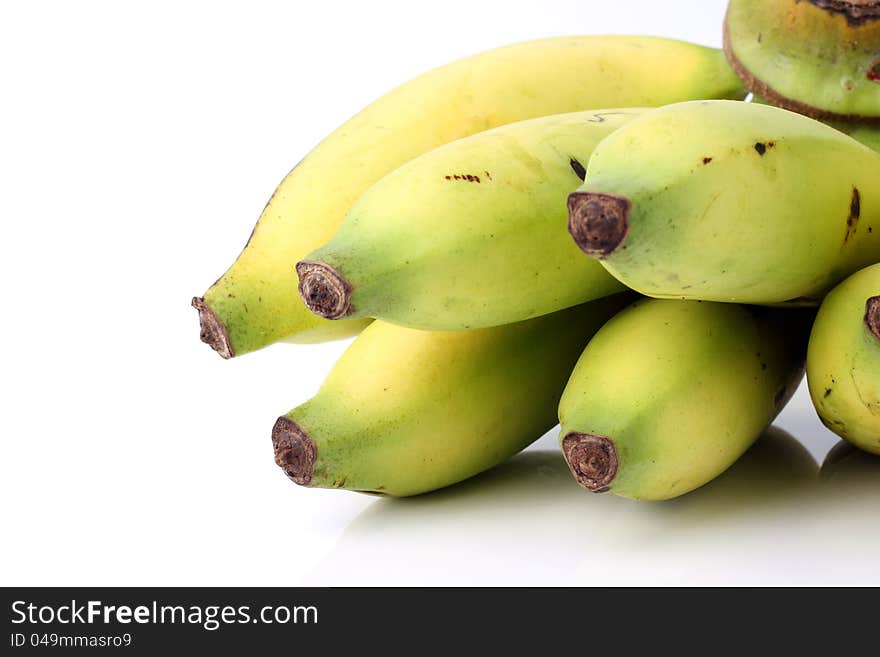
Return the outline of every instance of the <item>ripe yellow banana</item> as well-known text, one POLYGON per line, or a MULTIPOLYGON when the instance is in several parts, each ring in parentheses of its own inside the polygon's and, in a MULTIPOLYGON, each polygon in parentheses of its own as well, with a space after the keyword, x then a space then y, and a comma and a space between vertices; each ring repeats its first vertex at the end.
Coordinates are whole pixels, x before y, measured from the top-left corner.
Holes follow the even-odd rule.
POLYGON ((596 262, 584 257, 565 232, 566 196, 583 181, 584 166, 597 142, 642 112, 634 109, 610 109, 549 116, 510 124, 449 143, 404 165, 370 188, 355 204, 333 239, 298 263, 302 299, 312 311, 328 319, 373 317, 414 328, 437 330, 480 328, 529 319, 625 289, 596 262))
POLYGON ((880 155, 835 129, 807 117, 772 106, 732 101, 706 101, 675 104, 645 113, 599 143, 588 165, 585 184, 569 198, 569 231, 582 250, 600 261, 620 281, 647 296, 761 304, 817 304, 832 286, 851 273, 880 259, 880 155))
POLYGON ((810 393, 815 407, 824 424, 838 435, 865 450, 880 455, 880 263, 866 268, 852 275, 830 292, 821 305, 810 338, 807 362, 807 375, 810 393))
POLYGON ((732 465, 760 435, 787 402, 802 376, 806 336, 809 322, 808 311, 767 309, 706 302, 641 299, 612 319, 590 341, 574 370, 559 405, 560 441, 566 460, 577 482, 593 492, 610 492, 635 499, 660 500, 676 497, 704 485, 732 465))
POLYGON ((633 297, 625 293, 517 324, 471 331, 425 332, 376 321, 364 331, 342 356, 315 397, 277 420, 272 433, 276 462, 293 481, 301 485, 405 496, 425 492, 455 483, 496 465, 540 437, 555 424, 555 410, 567 378, 583 346, 601 325, 633 297))
POLYGON ((428 150, 470 134, 515 121, 546 115, 601 107, 652 106, 693 98, 742 97, 744 91, 719 50, 667 39, 621 36, 591 36, 546 39, 507 46, 458 61, 412 80, 373 103, 326 138, 281 183, 264 210, 243 252, 230 268, 194 305, 199 311, 203 339, 226 358, 249 352, 279 341, 320 341, 358 332, 365 321, 329 322, 310 313, 295 293, 297 282, 294 264, 331 237, 358 196, 390 171, 428 150))

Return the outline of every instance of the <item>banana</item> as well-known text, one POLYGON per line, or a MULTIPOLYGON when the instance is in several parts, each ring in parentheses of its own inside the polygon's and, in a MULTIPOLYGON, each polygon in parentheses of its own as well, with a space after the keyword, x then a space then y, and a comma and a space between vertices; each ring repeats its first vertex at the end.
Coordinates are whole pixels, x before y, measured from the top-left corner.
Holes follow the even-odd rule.
POLYGON ((880 263, 866 268, 849 277, 830 292, 821 305, 810 337, 807 361, 807 376, 810 394, 817 412, 825 425, 841 437, 869 452, 880 455, 880 263))
POLYGON ((372 317, 414 328, 437 330, 480 328, 519 321, 565 308, 625 289, 597 263, 583 257, 565 232, 565 197, 583 181, 584 166, 597 142, 639 114, 640 110, 622 109, 556 115, 510 124, 447 144, 407 163, 376 184, 357 201, 334 238, 297 264, 303 302, 314 312, 329 319, 372 317))
POLYGON ((297 280, 293 265, 331 237, 354 202, 368 187, 399 166, 430 149, 471 134, 511 122, 546 115, 602 107, 629 106, 655 106, 686 99, 744 96, 741 84, 719 50, 667 39, 623 36, 588 36, 546 39, 507 46, 458 61, 418 77, 379 99, 327 137, 284 179, 268 203, 242 253, 226 273, 193 305, 199 310, 203 340, 226 358, 252 351, 279 341, 315 342, 358 333, 365 321, 329 322, 310 313, 295 294, 297 280))
POLYGON ((831 127, 801 115, 767 105, 730 101, 706 101, 676 104, 650 111, 624 126, 597 145, 588 165, 585 184, 569 198, 569 232, 584 252, 598 259, 622 283, 648 296, 761 304, 816 305, 830 288, 851 273, 880 259, 880 155, 831 127))
POLYGON ((875 151, 880 152, 880 127, 871 124, 833 121, 828 122, 828 124, 875 151))
MULTIPOLYGON (((880 125, 858 121, 845 121, 830 119, 822 119, 822 122, 846 134, 852 138, 875 151, 880 152, 880 125)), ((774 104, 758 96, 753 96, 751 102, 772 105, 774 104)))
POLYGON ((633 298, 625 293, 525 322, 475 331, 425 332, 376 321, 367 328, 344 353, 314 398, 279 418, 271 432, 276 462, 290 479, 301 485, 403 496, 414 495, 450 485, 496 465, 534 441, 555 424, 555 409, 567 377, 585 343, 605 321, 633 298))
POLYGON ((802 376, 809 311, 768 309, 707 302, 642 299, 610 320, 587 345, 569 380, 559 406, 560 442, 565 458, 576 480, 588 490, 644 500, 661 500, 676 497, 704 485, 732 465, 761 434, 788 401, 802 376))
POLYGON ((880 0, 730 0, 724 25, 724 49, 730 63, 744 81, 749 90, 776 105, 817 118, 849 120, 880 120, 880 0))

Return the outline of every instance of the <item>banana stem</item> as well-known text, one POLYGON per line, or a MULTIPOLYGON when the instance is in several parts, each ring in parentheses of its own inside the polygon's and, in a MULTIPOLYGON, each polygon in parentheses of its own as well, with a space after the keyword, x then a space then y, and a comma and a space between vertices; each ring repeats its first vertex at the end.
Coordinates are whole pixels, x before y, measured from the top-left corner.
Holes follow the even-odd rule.
POLYGON ((563 438, 562 447, 565 459, 571 471, 578 483, 592 492, 601 493, 609 490, 610 485, 617 475, 619 464, 616 448, 613 441, 607 437, 599 435, 571 432, 563 438))
POLYGON ((606 257, 612 253, 622 244, 629 230, 629 218, 631 203, 628 198, 612 194, 576 191, 568 196, 568 226, 569 232, 580 249, 588 255, 599 258, 606 257))
POLYGON ((302 430, 300 426, 285 416, 281 416, 277 420, 272 431, 272 440, 275 456, 275 462, 292 481, 303 486, 308 486, 312 480, 317 454, 317 448, 313 440, 302 430))
POLYGON ((304 303, 309 310, 320 317, 333 320, 342 318, 350 313, 350 306, 352 287, 348 280, 340 274, 332 267, 323 262, 305 261, 297 262, 296 269, 299 279, 299 293, 304 303))
POLYGON ((880 296, 873 296, 866 300, 866 310, 864 318, 865 324, 870 332, 876 339, 880 340, 880 296))
POLYGON ((230 359, 235 355, 225 326, 213 310, 207 305, 202 297, 193 297, 192 306, 199 312, 200 332, 200 340, 209 345, 225 359, 230 359))

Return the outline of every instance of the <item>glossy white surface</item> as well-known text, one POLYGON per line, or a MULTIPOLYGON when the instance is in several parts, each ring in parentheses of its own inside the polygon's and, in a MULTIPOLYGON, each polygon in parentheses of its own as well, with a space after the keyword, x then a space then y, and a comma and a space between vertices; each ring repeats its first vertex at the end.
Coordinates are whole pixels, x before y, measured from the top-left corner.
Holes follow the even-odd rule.
MULTIPOLYGON (((311 396, 345 344, 278 346, 226 363, 197 341, 197 314, 188 306, 234 259, 276 183, 322 136, 371 100, 416 74, 461 56, 517 40, 575 33, 649 33, 719 45, 724 2, 589 2, 377 2, 365 3, 251 3, 239 5, 157 2, 144 9, 118 2, 5 3, 0 10, 0 57, 4 61, 0 137, 3 309, 0 333, 3 342, 0 483, 0 583, 7 585, 113 585, 831 583, 880 584, 880 469, 875 463, 819 486, 780 462, 754 463, 679 501, 652 505, 585 493, 572 482, 555 450, 555 432, 498 470, 443 492, 408 500, 379 499, 337 491, 304 490, 287 481, 273 462, 269 434, 274 418, 311 396)), ((780 420, 819 463, 836 439, 819 424, 802 389, 780 420)))

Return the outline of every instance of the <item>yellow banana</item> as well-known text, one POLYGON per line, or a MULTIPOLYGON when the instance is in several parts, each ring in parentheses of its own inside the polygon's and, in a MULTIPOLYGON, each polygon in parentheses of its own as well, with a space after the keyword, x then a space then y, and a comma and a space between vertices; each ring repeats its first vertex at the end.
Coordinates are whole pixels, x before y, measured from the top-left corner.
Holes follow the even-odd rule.
POLYGON ((807 360, 807 376, 811 398, 820 417, 826 426, 844 439, 869 452, 880 454, 880 263, 866 268, 849 277, 830 292, 820 307, 810 338, 807 360))
POLYGON ((582 348, 603 322, 633 298, 625 293, 524 322, 474 331, 425 332, 376 321, 364 331, 345 352, 315 397, 277 420, 272 435, 277 463, 293 481, 301 485, 405 496, 429 491, 460 481, 498 464, 541 436, 555 424, 555 409, 567 378, 582 348))
POLYGON ((588 164, 585 184, 569 198, 569 231, 582 250, 596 258, 621 282, 647 296, 761 304, 793 304, 816 305, 832 286, 853 272, 880 259, 880 155, 842 133, 813 119, 773 106, 731 101, 703 101, 676 104, 650 111, 616 131, 597 146, 588 164))
POLYGON ((804 311, 767 309, 706 302, 642 299, 613 318, 590 341, 574 370, 559 405, 560 441, 566 460, 577 482, 593 492, 610 492, 635 499, 660 500, 676 497, 704 485, 732 465, 761 434, 787 402, 802 377, 808 318, 804 311))
POLYGON ((548 116, 510 124, 458 140, 413 159, 370 188, 354 205, 334 238, 297 264, 303 301, 314 312, 329 319, 373 317, 415 328, 437 330, 480 328, 525 320, 625 289, 596 262, 583 256, 564 230, 566 216, 565 199, 583 180, 584 166, 597 142, 640 114, 640 110, 616 109, 548 116))
POLYGON ((278 341, 308 342, 325 340, 356 333, 365 325, 364 321, 330 322, 310 314, 296 294, 295 263, 331 237, 356 199, 371 185, 402 164, 431 149, 467 135, 515 121, 546 115, 601 107, 654 106, 685 99, 711 97, 742 97, 742 86, 718 50, 667 39, 623 36, 587 36, 545 39, 503 47, 449 64, 408 82, 373 103, 326 138, 281 183, 264 210, 243 252, 229 270, 201 297, 193 299, 201 320, 202 338, 225 358, 255 350, 278 341))

